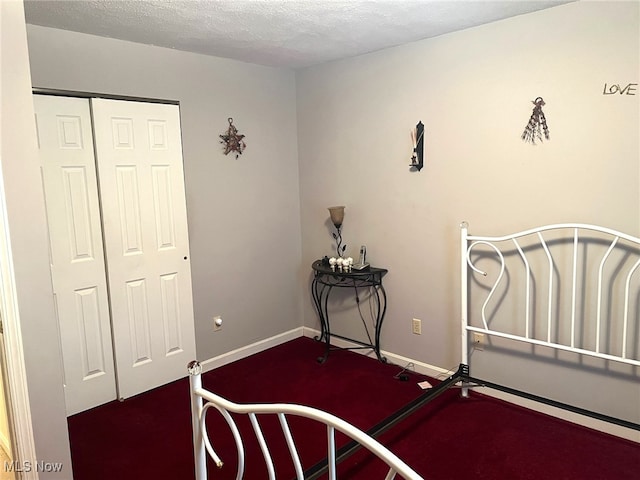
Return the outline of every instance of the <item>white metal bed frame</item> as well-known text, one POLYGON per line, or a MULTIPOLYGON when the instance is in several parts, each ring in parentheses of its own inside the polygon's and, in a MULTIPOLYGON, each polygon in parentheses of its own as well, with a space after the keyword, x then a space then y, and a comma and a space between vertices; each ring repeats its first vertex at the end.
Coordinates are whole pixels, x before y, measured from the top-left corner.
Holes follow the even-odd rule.
POLYGON ((206 412, 213 406, 226 421, 234 437, 238 454, 237 480, 243 479, 244 470, 244 446, 232 414, 248 414, 265 461, 270 479, 276 478, 271 454, 261 430, 257 416, 270 414, 278 417, 296 473, 296 480, 312 480, 327 472, 330 480, 337 479, 336 464, 363 446, 389 466, 385 480, 394 479, 397 474, 408 480, 422 480, 421 476, 374 438, 451 387, 462 385, 462 397, 468 397, 470 385, 480 385, 607 422, 640 431, 640 424, 598 413, 473 377, 469 370, 470 335, 477 333, 589 356, 632 366, 640 366, 640 346, 628 347, 629 341, 638 342, 631 333, 633 327, 640 337, 640 307, 631 305, 632 297, 640 304, 640 239, 611 229, 588 224, 570 223, 544 226, 504 236, 485 236, 469 235, 467 222, 461 223, 461 364, 456 372, 389 417, 365 432, 332 415, 317 409, 293 404, 235 404, 202 388, 200 363, 193 361, 189 365, 192 407, 192 419, 196 480, 207 480, 207 453, 220 468, 222 463, 212 446, 206 428, 206 412), (505 255, 519 255, 525 277, 524 314, 515 316, 522 317, 524 335, 494 328, 487 312, 489 306, 494 304, 506 270, 505 255), (606 252, 598 259, 595 316, 595 347, 589 348, 577 338, 585 320, 578 313, 578 305, 585 300, 579 294, 579 253, 585 241, 598 242, 606 252), (554 277, 559 267, 551 251, 551 243, 559 241, 567 243, 567 231, 571 232, 570 241, 571 262, 569 342, 562 342, 552 334, 551 324, 562 320, 552 315, 552 305, 559 295, 554 286, 554 277), (327 459, 304 471, 286 419, 287 415, 302 416, 325 424, 327 429, 327 459), (605 292, 612 292, 613 281, 605 275, 605 268, 615 248, 623 245, 627 252, 623 268, 614 269, 616 278, 624 278, 617 294, 623 297, 622 318, 615 323, 621 327, 620 341, 612 347, 610 342, 601 342, 600 329, 607 324, 604 314, 605 292), (484 277, 488 274, 476 266, 473 256, 479 250, 498 260, 498 272, 480 309, 481 326, 473 325, 469 317, 469 293, 470 271, 484 277), (546 334, 541 337, 532 333, 535 320, 531 314, 533 308, 532 263, 527 253, 534 248, 541 249, 546 267, 546 295, 535 295, 537 302, 542 298, 546 304, 546 334), (352 440, 337 450, 335 439, 336 430, 346 435, 352 440))
POLYGON ((258 415, 265 415, 269 414, 277 416, 293 463, 297 480, 303 480, 309 478, 305 473, 287 421, 287 415, 304 417, 325 424, 327 431, 327 467, 330 480, 337 479, 337 465, 339 457, 336 447, 335 432, 341 432, 382 460, 390 468, 383 480, 393 480, 398 474, 407 480, 424 480, 420 476, 398 457, 372 437, 342 419, 321 410, 301 405, 276 403, 270 404, 239 404, 231 402, 202 388, 200 363, 193 361, 189 365, 192 411, 192 421, 196 475, 196 480, 207 480, 207 452, 219 469, 224 465, 212 445, 206 429, 206 415, 209 408, 217 410, 227 423, 235 440, 238 459, 236 480, 244 479, 245 455, 243 442, 238 428, 232 414, 246 414, 249 418, 266 464, 269 480, 276 479, 276 474, 271 454, 258 420, 258 415))

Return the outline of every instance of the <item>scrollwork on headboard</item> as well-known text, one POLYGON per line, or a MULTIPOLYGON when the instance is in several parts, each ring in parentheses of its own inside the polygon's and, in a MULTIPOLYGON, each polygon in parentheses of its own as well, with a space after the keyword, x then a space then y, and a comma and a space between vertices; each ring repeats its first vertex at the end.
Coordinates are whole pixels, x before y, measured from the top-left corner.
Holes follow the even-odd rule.
POLYGON ((473 271, 486 277, 488 273, 480 269, 475 266, 471 258, 471 250, 478 245, 485 245, 494 250, 500 260, 500 271, 492 287, 483 304, 481 312, 481 316, 484 328, 489 329, 486 316, 486 309, 500 282, 504 274, 505 268, 505 261, 502 252, 493 243, 486 241, 475 241, 467 248, 466 262, 473 271))

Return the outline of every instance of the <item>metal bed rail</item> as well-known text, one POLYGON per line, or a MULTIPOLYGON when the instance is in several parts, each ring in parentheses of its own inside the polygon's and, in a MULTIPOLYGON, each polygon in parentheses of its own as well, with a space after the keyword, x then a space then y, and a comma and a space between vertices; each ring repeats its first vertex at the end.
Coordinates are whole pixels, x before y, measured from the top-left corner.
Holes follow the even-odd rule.
POLYGON ((272 454, 267 443, 258 419, 258 415, 277 415, 294 467, 297 480, 305 480, 305 474, 295 442, 287 420, 287 416, 296 416, 303 417, 325 424, 327 433, 327 461, 328 479, 333 480, 337 479, 337 453, 335 433, 340 432, 371 452, 389 467, 384 480, 392 480, 398 475, 407 480, 424 480, 420 476, 398 457, 372 437, 342 419, 321 410, 301 405, 277 403, 267 404, 235 404, 203 388, 201 376, 201 365, 195 360, 188 365, 189 372, 196 480, 207 480, 207 454, 212 458, 218 468, 222 468, 223 462, 213 447, 206 426, 206 415, 209 408, 216 409, 227 423, 235 441, 238 460, 236 471, 236 480, 244 479, 245 463, 245 452, 241 435, 232 414, 244 414, 248 416, 265 461, 269 480, 276 479, 276 474, 272 454))
MULTIPOLYGON (((376 438, 391 428, 417 410, 430 402, 461 381, 465 381, 468 375, 468 370, 466 366, 460 365, 457 371, 447 378, 430 389, 426 390, 421 395, 366 431, 367 435, 376 438)), ((328 459, 324 459, 305 471, 305 480, 314 480, 325 474, 328 470, 328 459)), ((336 451, 336 460, 338 463, 344 460, 357 451, 361 446, 357 441, 352 440, 336 451)))

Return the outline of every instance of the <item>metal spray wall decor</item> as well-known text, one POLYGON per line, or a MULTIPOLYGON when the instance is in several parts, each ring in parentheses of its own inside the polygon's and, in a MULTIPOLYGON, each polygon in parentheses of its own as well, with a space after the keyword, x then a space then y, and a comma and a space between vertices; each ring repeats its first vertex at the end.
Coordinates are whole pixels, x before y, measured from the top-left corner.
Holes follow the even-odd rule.
POLYGON ((545 103, 542 97, 537 97, 532 103, 534 104, 534 108, 528 123, 524 130, 521 137, 523 141, 533 143, 535 146, 536 140, 543 141, 543 134, 545 139, 550 140, 549 131, 544 113, 541 108, 545 105, 545 103))
POLYGON ((224 144, 224 154, 226 155, 231 152, 235 152, 236 159, 240 156, 246 147, 244 140, 245 135, 238 134, 238 130, 233 124, 233 118, 229 117, 228 119, 229 125, 226 134, 220 135, 218 136, 222 139, 220 143, 224 144))

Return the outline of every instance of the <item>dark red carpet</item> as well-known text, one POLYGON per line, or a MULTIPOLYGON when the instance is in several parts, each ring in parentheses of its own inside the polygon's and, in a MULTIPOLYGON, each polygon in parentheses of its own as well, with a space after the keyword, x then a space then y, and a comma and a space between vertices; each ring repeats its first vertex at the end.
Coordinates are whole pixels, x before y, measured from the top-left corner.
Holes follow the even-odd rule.
MULTIPOLYGON (((458 391, 452 389, 381 436, 381 441, 427 479, 439 480, 476 479, 509 480, 527 479, 614 480, 636 479, 640 470, 640 445, 587 429, 480 395, 465 400, 458 398, 458 391)), ((334 351, 325 365, 315 362, 323 347, 309 338, 300 338, 205 374, 203 380, 205 387, 235 402, 290 402, 318 407, 348 420, 365 431, 421 393, 416 384, 422 377, 412 374, 409 381, 402 382, 394 378, 400 367, 384 364, 350 351, 334 351)), ((75 480, 194 479, 188 380, 184 379, 122 402, 113 402, 68 418, 75 480)), ((304 468, 308 468, 326 455, 326 430, 303 419, 290 418, 291 428, 299 446, 304 468)), ((207 422, 214 445, 225 462, 223 469, 210 468, 209 479, 235 479, 236 456, 226 424, 212 411, 207 422)), ((384 477, 380 462, 372 460, 362 452, 350 457, 340 468, 341 478, 367 480, 384 477)), ((245 480, 257 480, 268 478, 255 439, 246 439, 247 467, 245 480)), ((276 444, 284 445, 277 420, 259 417, 265 433, 276 444)), ((287 456, 275 458, 278 478, 291 479, 294 471, 287 456)), ((248 428, 248 421, 238 419, 241 430, 248 428)))

